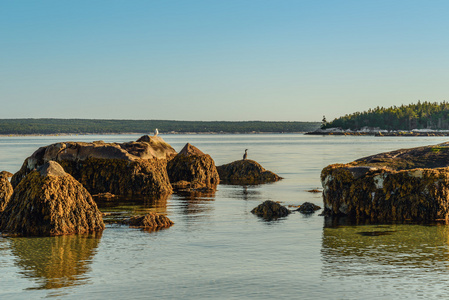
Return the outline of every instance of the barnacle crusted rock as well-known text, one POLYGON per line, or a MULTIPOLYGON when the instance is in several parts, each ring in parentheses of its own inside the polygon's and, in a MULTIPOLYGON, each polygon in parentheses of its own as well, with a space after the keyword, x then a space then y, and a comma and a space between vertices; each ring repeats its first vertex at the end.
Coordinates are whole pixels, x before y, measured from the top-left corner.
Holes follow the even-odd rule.
POLYGON ((366 219, 372 221, 400 221, 407 220, 420 221, 449 220, 449 142, 438 145, 396 150, 359 159, 347 164, 335 164, 325 167, 321 173, 321 180, 323 187, 324 216, 347 216, 357 219, 366 219))

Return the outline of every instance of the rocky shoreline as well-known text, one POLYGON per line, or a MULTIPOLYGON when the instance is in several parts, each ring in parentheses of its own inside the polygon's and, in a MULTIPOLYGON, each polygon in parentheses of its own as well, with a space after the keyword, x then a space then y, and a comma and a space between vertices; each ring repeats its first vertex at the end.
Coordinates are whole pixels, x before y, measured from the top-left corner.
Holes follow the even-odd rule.
MULTIPOLYGON (((47 236, 84 233, 104 230, 103 216, 98 209, 95 201, 110 201, 117 196, 126 198, 143 197, 165 201, 171 193, 214 193, 220 181, 219 171, 212 158, 194 146, 187 143, 183 149, 178 153, 159 136, 144 135, 136 141, 121 143, 106 143, 102 141, 86 142, 61 142, 38 148, 30 157, 26 158, 20 170, 14 174, 1 172, 0 199, 0 231, 3 235, 14 236, 47 236)), ((244 168, 232 176, 232 185, 260 184, 280 180, 279 176, 265 169, 256 162, 244 159, 227 165, 257 166, 244 168)), ((151 230, 170 227, 174 223, 165 216, 151 213, 144 216, 134 216, 126 221, 117 219, 118 223, 151 230)))
POLYGON ((330 128, 328 129, 319 129, 315 131, 304 133, 307 135, 318 135, 351 136, 401 136, 406 137, 410 136, 414 137, 425 136, 425 137, 432 136, 449 136, 449 130, 429 130, 425 129, 403 130, 381 130, 377 128, 364 128, 360 130, 352 130, 348 129, 346 130, 339 128, 330 128))

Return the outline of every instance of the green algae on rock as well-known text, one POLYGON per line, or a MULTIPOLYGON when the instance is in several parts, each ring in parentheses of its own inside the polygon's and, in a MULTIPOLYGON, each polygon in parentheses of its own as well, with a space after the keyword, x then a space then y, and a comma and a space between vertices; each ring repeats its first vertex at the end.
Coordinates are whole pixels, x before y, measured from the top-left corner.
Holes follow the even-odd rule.
POLYGON ((33 155, 26 159, 21 169, 10 179, 14 187, 31 171, 49 161, 57 161, 64 169, 68 173, 80 182, 93 194, 104 193, 108 192, 121 195, 149 195, 157 197, 172 192, 166 169, 167 161, 176 155, 176 151, 160 137, 142 136, 138 142, 118 143, 106 143, 99 141, 90 143, 80 142, 69 142, 57 143, 39 148, 33 155))
POLYGON ((219 182, 219 176, 213 159, 207 154, 205 154, 193 145, 187 143, 181 151, 171 160, 167 164, 167 171, 170 181, 175 189, 181 189, 196 190, 200 189, 205 190, 215 190, 219 182))
POLYGON ((329 165, 321 171, 321 180, 323 187, 324 215, 331 216, 345 215, 357 219, 366 219, 374 222, 389 221, 401 221, 408 220, 425 222, 439 220, 449 221, 449 143, 439 145, 397 150, 366 157, 347 164, 337 164, 329 165))
POLYGON ((104 230, 104 225, 101 213, 87 190, 70 175, 66 173, 58 163, 50 161, 27 175, 15 188, 12 196, 1 216, 0 223, 0 231, 4 234, 30 236, 49 236, 91 232, 104 230))
POLYGON ((283 178, 270 171, 264 169, 260 164, 252 160, 247 159, 235 161, 231 163, 219 166, 217 168, 221 182, 226 184, 247 185, 260 184, 272 182, 275 182, 283 178))

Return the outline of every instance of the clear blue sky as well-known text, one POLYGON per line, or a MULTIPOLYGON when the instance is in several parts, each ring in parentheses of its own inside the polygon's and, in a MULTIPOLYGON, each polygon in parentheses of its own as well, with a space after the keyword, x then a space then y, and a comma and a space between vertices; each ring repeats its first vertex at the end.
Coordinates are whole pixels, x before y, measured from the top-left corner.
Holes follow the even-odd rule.
POLYGON ((124 119, 320 121, 324 114, 330 120, 341 115, 374 107, 408 104, 419 100, 437 102, 449 99, 449 0, 401 1, 276 0, 176 1, 154 0, 24 1, 0 0, 0 118, 81 118, 124 119))

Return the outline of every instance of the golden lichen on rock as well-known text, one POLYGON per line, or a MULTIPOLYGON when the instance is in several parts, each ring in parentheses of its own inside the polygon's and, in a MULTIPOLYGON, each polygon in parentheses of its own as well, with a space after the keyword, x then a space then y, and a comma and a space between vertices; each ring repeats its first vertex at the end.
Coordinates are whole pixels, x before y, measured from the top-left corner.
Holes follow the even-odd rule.
POLYGON ((248 185, 265 183, 274 182, 282 179, 283 178, 274 173, 263 168, 260 164, 252 160, 247 159, 235 161, 231 163, 219 166, 217 168, 221 182, 228 184, 248 185))
POLYGON ((444 158, 449 152, 441 149, 441 145, 438 152, 430 146, 410 149, 403 149, 372 156, 347 164, 339 164, 329 165, 321 171, 321 179, 323 187, 324 214, 331 216, 345 215, 357 219, 366 219, 372 221, 400 221, 407 220, 420 221, 449 220, 449 171, 448 162, 444 158), (418 168, 414 166, 423 166, 427 168, 418 168))
POLYGON ((62 165, 65 170, 79 181, 93 194, 110 192, 114 194, 127 195, 145 195, 158 196, 172 192, 166 169, 167 161, 176 155, 176 151, 160 137, 143 136, 138 142, 118 143, 106 143, 99 141, 90 143, 80 142, 62 142, 39 148, 23 163, 22 168, 10 179, 13 187, 18 185, 23 178, 30 172, 49 161, 56 161, 62 165))
POLYGON ((156 212, 151 212, 143 216, 134 216, 127 220, 127 224, 132 227, 136 227, 141 228, 147 230, 156 230, 164 228, 168 228, 174 224, 169 218, 161 214, 155 213, 156 212))
POLYGON ((12 176, 12 174, 10 173, 5 171, 1 171, 3 172, 0 172, 0 213, 3 211, 10 199, 13 193, 13 188, 8 178, 12 176))
POLYGON ((49 236, 100 231, 104 229, 104 225, 101 214, 88 191, 70 175, 64 172, 61 166, 55 162, 48 162, 38 169, 28 174, 17 186, 1 217, 0 224, 0 231, 5 234, 31 236, 49 236))
POLYGON ((215 190, 219 182, 219 176, 214 161, 210 155, 204 153, 197 148, 188 143, 184 147, 174 158, 167 163, 167 171, 170 181, 175 189, 191 189, 195 190, 202 189, 215 190))

